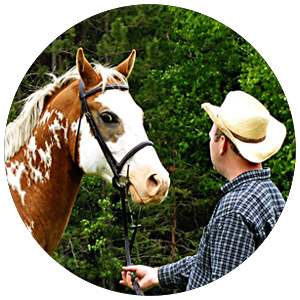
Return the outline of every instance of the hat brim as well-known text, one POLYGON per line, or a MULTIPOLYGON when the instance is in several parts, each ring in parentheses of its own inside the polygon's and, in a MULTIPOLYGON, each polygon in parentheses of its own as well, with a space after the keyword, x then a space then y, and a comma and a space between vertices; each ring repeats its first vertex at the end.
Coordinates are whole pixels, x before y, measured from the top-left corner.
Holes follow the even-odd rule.
POLYGON ((209 103, 203 103, 202 107, 208 114, 211 119, 215 124, 235 145, 239 151, 242 156, 249 161, 255 163, 259 163, 264 161, 268 159, 273 155, 278 152, 281 147, 286 135, 286 127, 280 122, 271 116, 268 126, 266 137, 264 141, 257 143, 249 143, 243 142, 233 136, 232 134, 221 121, 218 117, 220 107, 212 105, 209 103))

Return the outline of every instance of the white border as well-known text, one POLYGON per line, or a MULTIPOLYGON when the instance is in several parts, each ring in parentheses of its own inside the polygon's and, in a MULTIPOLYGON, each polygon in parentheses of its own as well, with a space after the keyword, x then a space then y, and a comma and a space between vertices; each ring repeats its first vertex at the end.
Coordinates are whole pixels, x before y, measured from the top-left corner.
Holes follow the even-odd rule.
MULTIPOLYGON (((1 67, 0 71, 1 81, 1 111, 0 140, 4 141, 4 130, 9 109, 18 85, 32 63, 48 44, 63 32, 77 23, 95 14, 117 7, 138 4, 148 4, 153 1, 134 1, 107 3, 111 1, 95 1, 87 0, 83 2, 53 0, 46 2, 28 0, 7 2, 1 8, 1 67)), ((213 1, 182 1, 162 1, 166 5, 180 6, 203 13, 223 23, 243 36, 266 60, 276 75, 284 90, 291 108, 296 130, 299 131, 299 111, 296 107, 299 96, 298 90, 300 61, 299 56, 299 21, 297 1, 213 1)), ((1 234, 0 257, 1 282, 0 297, 4 299, 15 299, 19 296, 25 299, 84 299, 113 296, 112 292, 94 286, 78 278, 56 263, 41 250, 30 236, 18 215, 10 196, 4 172, 4 162, 1 158, 1 175, 2 189, 0 215, 1 234)), ((188 293, 188 297, 208 299, 280 299, 298 294, 299 277, 298 270, 300 266, 299 251, 299 217, 300 207, 298 199, 299 187, 294 182, 300 182, 299 173, 296 169, 293 185, 287 205, 275 229, 256 253, 239 268, 213 283, 188 293)), ((164 297, 185 297, 185 293, 164 297)), ((0 146, 0 157, 4 157, 3 146, 0 146)), ((118 293, 123 297, 133 297, 118 293)))

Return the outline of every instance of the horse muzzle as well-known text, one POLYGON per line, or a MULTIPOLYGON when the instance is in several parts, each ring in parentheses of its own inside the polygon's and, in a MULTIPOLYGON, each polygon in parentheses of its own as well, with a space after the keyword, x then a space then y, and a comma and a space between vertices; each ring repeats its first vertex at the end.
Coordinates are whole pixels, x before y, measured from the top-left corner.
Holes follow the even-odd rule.
POLYGON ((143 181, 139 180, 135 180, 135 177, 130 178, 129 190, 133 200, 136 204, 143 205, 156 205, 162 202, 165 198, 167 196, 170 184, 170 179, 168 174, 166 170, 162 170, 164 171, 160 173, 151 173, 144 177, 142 176, 138 178, 145 178, 143 181))

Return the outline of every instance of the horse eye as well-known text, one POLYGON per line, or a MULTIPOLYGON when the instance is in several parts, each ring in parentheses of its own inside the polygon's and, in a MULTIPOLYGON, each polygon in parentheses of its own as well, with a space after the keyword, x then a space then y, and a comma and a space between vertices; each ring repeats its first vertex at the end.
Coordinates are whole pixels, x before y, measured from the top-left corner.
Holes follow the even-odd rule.
POLYGON ((101 119, 102 117, 103 122, 108 123, 116 122, 115 119, 110 113, 105 112, 101 114, 101 119))

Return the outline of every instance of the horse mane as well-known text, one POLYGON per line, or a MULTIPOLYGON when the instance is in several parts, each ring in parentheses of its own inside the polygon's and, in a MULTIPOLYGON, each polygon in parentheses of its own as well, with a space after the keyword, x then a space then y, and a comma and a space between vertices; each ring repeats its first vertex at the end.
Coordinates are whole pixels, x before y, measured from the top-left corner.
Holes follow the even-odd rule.
MULTIPOLYGON (((43 87, 21 101, 25 103, 21 112, 17 118, 7 125, 5 139, 5 162, 16 154, 27 141, 31 135, 40 118, 46 103, 46 98, 53 95, 73 82, 79 79, 80 77, 77 67, 75 66, 65 73, 64 75, 57 77, 53 74, 47 74, 52 78, 52 82, 43 87)), ((102 79, 101 85, 105 86, 108 81, 115 83, 119 80, 124 84, 128 84, 126 78, 120 73, 113 68, 104 67, 100 64, 94 64, 94 70, 101 75, 102 79)))

